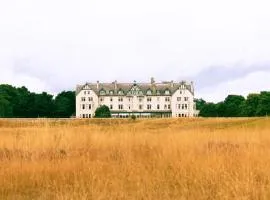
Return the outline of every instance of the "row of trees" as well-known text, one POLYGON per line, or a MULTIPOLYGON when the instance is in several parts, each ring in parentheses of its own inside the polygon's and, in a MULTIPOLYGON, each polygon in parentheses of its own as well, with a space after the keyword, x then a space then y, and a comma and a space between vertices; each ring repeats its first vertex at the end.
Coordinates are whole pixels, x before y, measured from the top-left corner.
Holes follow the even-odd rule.
POLYGON ((0 117, 18 117, 25 118, 48 117, 69 117, 75 114, 75 92, 71 91, 64 91, 58 94, 55 98, 51 95, 45 92, 39 94, 30 92, 26 87, 21 87, 17 88, 10 85, 0 85, 0 117))
POLYGON ((229 95, 224 101, 214 104, 216 103, 209 103, 201 99, 196 100, 197 109, 200 110, 200 116, 205 117, 247 117, 266 116, 270 115, 270 92, 262 92, 259 94, 249 94, 246 99, 242 96, 238 95, 229 95))

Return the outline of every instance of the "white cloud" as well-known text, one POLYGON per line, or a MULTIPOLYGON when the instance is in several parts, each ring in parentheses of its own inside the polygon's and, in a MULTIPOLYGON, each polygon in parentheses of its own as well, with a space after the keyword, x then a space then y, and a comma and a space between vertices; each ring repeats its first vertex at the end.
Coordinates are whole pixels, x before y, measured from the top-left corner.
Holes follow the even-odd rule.
MULTIPOLYGON (((198 0, 183 1, 175 0, 114 0, 49 0, 45 1, 37 0, 10 0, 0 2, 0 83, 7 83, 26 86, 36 91, 47 90, 52 93, 65 89, 73 89, 77 83, 88 81, 112 81, 116 79, 123 81, 148 81, 149 77, 154 76, 158 80, 178 80, 184 77, 195 77, 203 71, 212 66, 239 66, 243 68, 252 66, 256 74, 256 66, 262 63, 269 63, 270 41, 270 29, 269 25, 270 15, 268 11, 270 3, 265 0, 240 0, 236 1, 198 0)), ((203 94, 213 100, 223 97, 228 90, 222 92, 222 84, 217 83, 205 90, 201 86, 197 94, 203 94)), ((226 80, 233 81, 228 77, 222 77, 226 80)), ((247 90, 253 90, 251 86, 247 90)))

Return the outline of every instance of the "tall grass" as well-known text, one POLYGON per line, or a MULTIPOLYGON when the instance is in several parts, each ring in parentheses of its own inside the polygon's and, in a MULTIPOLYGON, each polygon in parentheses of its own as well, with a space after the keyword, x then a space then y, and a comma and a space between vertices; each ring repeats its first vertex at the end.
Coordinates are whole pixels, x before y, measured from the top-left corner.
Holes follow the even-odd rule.
POLYGON ((196 200, 205 199, 270 199, 270 120, 266 118, 259 118, 249 119, 242 118, 238 119, 182 119, 128 120, 0 120, 0 199, 92 199, 96 200, 103 199, 192 199, 196 200))

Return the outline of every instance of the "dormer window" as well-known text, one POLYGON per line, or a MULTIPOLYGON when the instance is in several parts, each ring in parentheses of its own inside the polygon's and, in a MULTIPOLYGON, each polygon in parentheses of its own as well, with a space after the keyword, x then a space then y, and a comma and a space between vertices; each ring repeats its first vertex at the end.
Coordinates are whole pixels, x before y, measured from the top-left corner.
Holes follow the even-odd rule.
POLYGON ((158 89, 156 92, 157 95, 160 95, 160 91, 158 89))
POLYGON ((101 90, 100 93, 100 95, 105 95, 106 94, 105 90, 101 90))
POLYGON ((150 89, 148 90, 147 91, 147 95, 152 95, 152 91, 150 89))
POLYGON ((118 93, 119 95, 123 95, 123 91, 121 90, 119 90, 118 93))
POLYGON ((165 90, 165 95, 170 95, 170 91, 169 90, 165 90))
POLYGON ((111 95, 115 94, 114 93, 113 89, 112 91, 111 89, 109 93, 111 94, 109 95, 111 95))

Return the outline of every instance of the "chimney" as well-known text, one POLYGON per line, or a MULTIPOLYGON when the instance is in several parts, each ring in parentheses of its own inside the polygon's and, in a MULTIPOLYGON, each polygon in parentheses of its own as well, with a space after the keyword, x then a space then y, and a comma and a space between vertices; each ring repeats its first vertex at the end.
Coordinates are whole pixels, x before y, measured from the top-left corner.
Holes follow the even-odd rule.
POLYGON ((115 80, 114 83, 114 89, 117 90, 117 80, 115 80))
POLYGON ((171 80, 170 84, 171 88, 173 88, 174 84, 173 80, 171 80))
POLYGON ((151 78, 151 84, 153 85, 155 82, 154 78, 152 76, 151 78))
POLYGON ((99 81, 97 81, 97 90, 99 90, 99 81))
POLYGON ((191 81, 191 90, 194 94, 194 83, 195 82, 191 81))

